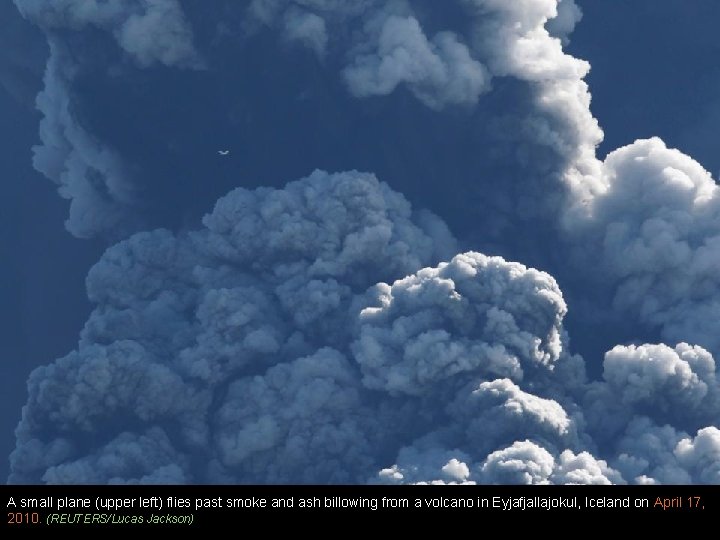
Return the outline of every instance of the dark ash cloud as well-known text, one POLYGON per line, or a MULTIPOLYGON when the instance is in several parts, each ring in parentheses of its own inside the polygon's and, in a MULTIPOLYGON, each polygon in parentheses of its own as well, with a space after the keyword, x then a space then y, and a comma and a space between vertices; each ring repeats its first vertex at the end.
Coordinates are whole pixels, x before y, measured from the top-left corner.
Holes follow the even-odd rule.
POLYGON ((656 138, 637 141, 598 159, 603 133, 590 111, 589 64, 563 50, 581 14, 573 0, 465 0, 442 5, 430 1, 256 0, 248 4, 220 3, 217 12, 180 0, 45 3, 15 0, 21 13, 45 32, 51 50, 37 107, 43 115, 34 163, 71 202, 67 227, 74 235, 115 241, 87 276, 88 297, 95 305, 75 352, 33 372, 12 462, 10 482, 469 483, 720 483, 718 460, 720 399, 717 375, 720 229, 718 185, 700 164, 656 138), (604 340, 622 325, 631 338, 600 356, 579 356, 593 337, 567 331, 572 308, 586 326, 611 321, 604 340), (602 364, 602 377, 595 380, 585 372, 602 364))

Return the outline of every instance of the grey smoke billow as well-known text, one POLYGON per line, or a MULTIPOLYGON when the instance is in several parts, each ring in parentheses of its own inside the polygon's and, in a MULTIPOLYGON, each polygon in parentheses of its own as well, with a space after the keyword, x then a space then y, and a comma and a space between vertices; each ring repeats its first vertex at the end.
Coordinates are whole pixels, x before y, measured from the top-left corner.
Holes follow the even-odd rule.
POLYGON ((509 264, 499 257, 490 258, 478 253, 460 254, 435 269, 426 269, 398 281, 391 286, 381 283, 370 293, 369 306, 361 310, 359 338, 353 343, 353 351, 363 370, 364 382, 368 387, 412 395, 424 395, 446 379, 463 379, 466 372, 478 372, 520 380, 528 373, 549 368, 557 361, 561 353, 561 321, 567 309, 557 285, 550 276, 518 264, 509 264), (504 296, 499 296, 497 291, 506 291, 504 296))
POLYGON ((563 451, 557 459, 541 447, 528 441, 520 441, 509 447, 492 453, 482 465, 482 473, 486 482, 497 484, 582 484, 596 485, 621 484, 625 483, 620 475, 602 460, 598 460, 586 451, 575 454, 569 450, 563 451))
POLYGON ((665 418, 689 416, 698 416, 706 421, 711 421, 720 414, 720 404, 717 393, 718 385, 715 376, 715 364, 712 356, 699 346, 692 347, 684 343, 676 346, 674 350, 666 345, 618 346, 606 354, 604 365, 604 377, 613 392, 626 407, 644 407, 665 418), (662 395, 662 400, 658 400, 658 394, 662 395), (702 406, 708 407, 703 411, 702 406))
POLYGON ((126 231, 128 215, 137 200, 133 189, 126 179, 127 173, 120 157, 95 139, 73 119, 66 87, 67 72, 61 59, 64 53, 60 51, 61 47, 50 42, 51 55, 44 74, 45 87, 38 96, 36 102, 39 109, 45 113, 40 124, 40 137, 44 144, 34 148, 33 164, 35 168, 58 184, 60 196, 71 200, 68 219, 66 225, 71 232, 80 237, 91 237, 93 227, 117 227, 126 231))
POLYGON ((62 464, 49 468, 45 476, 45 481, 49 484, 99 483, 120 484, 128 483, 126 478, 140 470, 151 470, 150 474, 138 476, 133 483, 144 484, 175 484, 188 482, 189 478, 184 476, 183 469, 184 458, 173 449, 170 440, 161 428, 153 428, 142 434, 122 433, 103 447, 94 455, 66 464, 62 464))
POLYGON ((19 0, 15 3, 23 16, 32 20, 42 28, 49 30, 68 28, 75 30, 93 27, 109 32, 114 38, 119 46, 135 61, 144 66, 150 65, 156 62, 167 65, 192 66, 198 62, 197 55, 192 42, 192 32, 186 21, 181 7, 177 0, 124 0, 98 1, 62 0, 51 2, 40 0, 19 0))
POLYGON ((467 46, 459 42, 452 33, 440 33, 429 43, 417 20, 411 17, 390 16, 384 21, 377 40, 377 51, 357 57, 353 64, 346 68, 344 74, 351 93, 359 97, 390 94, 403 81, 420 100, 431 108, 440 109, 447 104, 474 103, 487 88, 489 79, 484 66, 472 58, 467 46))
POLYGON ((696 431, 694 436, 669 425, 657 426, 646 418, 641 417, 630 423, 625 436, 620 441, 618 446, 619 454, 616 462, 618 469, 623 471, 626 477, 633 478, 635 483, 648 484, 718 484, 720 480, 720 472, 718 468, 719 437, 720 433, 717 427, 709 426, 696 431))
POLYGON ((153 226, 175 227, 198 218, 213 201, 234 186, 281 185, 312 170, 371 170, 416 201, 433 200, 430 210, 452 216, 454 209, 480 210, 472 235, 479 248, 505 249, 509 237, 530 255, 540 238, 554 229, 552 218, 567 191, 565 170, 579 151, 588 156, 602 135, 586 106, 590 98, 582 78, 589 65, 564 54, 556 36, 567 37, 579 16, 572 0, 545 2, 531 10, 497 2, 437 2, 393 0, 352 2, 286 1, 220 2, 211 9, 178 0, 132 0, 90 3, 71 0, 56 3, 16 0, 19 11, 45 33, 51 49, 37 106, 43 115, 40 144, 35 148, 35 167, 57 184, 61 195, 71 201, 67 227, 74 236, 118 239, 153 226), (233 165, 243 164, 241 178, 217 160, 216 148, 232 147, 233 165), (192 203, 169 209, 164 196, 171 190, 192 203), (307 138, 307 124, 320 116, 327 125, 307 138), (488 152, 468 157, 467 147, 487 146, 488 152), (276 146, 290 149, 282 160, 273 159, 276 146), (187 113, 195 119, 190 131, 180 119, 187 113), (257 56, 273 69, 259 69, 251 59, 257 56), (543 26, 550 19, 557 19, 551 34, 543 26), (409 123, 418 126, 411 136, 403 127, 409 123), (201 181, 212 170, 213 182, 201 181), (272 127, 282 122, 282 134, 272 127))
POLYGON ((12 461, 11 482, 90 483, 212 482, 289 483, 348 482, 617 483, 675 478, 699 482, 715 482, 717 428, 704 422, 717 417, 719 392, 713 357, 699 346, 616 348, 605 356, 605 382, 586 382, 579 359, 566 351, 565 303, 556 282, 549 274, 474 252, 448 257, 455 241, 443 223, 429 212, 414 211, 405 199, 369 174, 352 172, 331 175, 318 171, 283 188, 236 189, 218 201, 200 229, 176 234, 161 229, 137 234, 110 248, 88 275, 88 293, 97 306, 84 329, 78 350, 33 372, 12 461), (660 449, 631 434, 640 429, 645 438, 664 428, 671 434, 660 449), (687 414, 672 414, 654 403, 683 407, 687 414), (655 423, 673 418, 675 428, 655 423))
POLYGON ((88 297, 96 306, 81 334, 77 351, 33 372, 11 463, 13 483, 223 483, 720 483, 720 383, 717 379, 720 233, 717 183, 701 165, 657 139, 641 140, 597 158, 602 132, 589 108, 588 63, 563 51, 581 14, 573 0, 467 0, 452 2, 371 0, 221 2, 216 12, 183 0, 52 3, 15 0, 22 14, 45 31, 51 51, 37 105, 43 115, 34 163, 71 202, 67 227, 75 236, 117 239, 87 276, 88 297), (603 357, 587 346, 592 337, 568 330, 573 315, 612 343, 603 357), (231 141, 232 153, 219 161, 216 150, 231 141), (318 167, 343 173, 318 172, 284 185, 318 167))
POLYGON ((54 363, 37 369, 29 379, 30 398, 19 429, 11 482, 68 482, 77 471, 76 481, 142 481, 175 473, 174 481, 228 480, 290 482, 299 469, 305 470, 305 481, 357 481, 359 472, 341 469, 352 464, 367 474, 368 449, 388 444, 376 422, 377 409, 387 409, 386 422, 396 418, 392 406, 369 398, 360 383, 359 369, 345 357, 356 297, 378 278, 389 279, 446 257, 455 241, 439 219, 426 212, 413 212, 406 200, 367 173, 316 174, 278 190, 263 188, 253 191, 238 189, 225 196, 204 219, 205 228, 179 235, 163 230, 140 233, 110 248, 88 275, 88 294, 97 305, 82 334, 79 349, 54 363), (274 417, 267 405, 284 402, 274 417), (326 451, 332 464, 314 459, 326 451), (157 456, 139 461, 137 455, 157 456))
POLYGON ((176 0, 120 0, 108 2, 65 0, 53 2, 19 0, 16 4, 22 15, 46 31, 50 50, 44 77, 45 86, 35 103, 44 116, 40 128, 41 145, 35 148, 34 164, 36 169, 58 184, 60 196, 72 200, 67 226, 72 233, 81 237, 91 237, 97 230, 117 227, 127 232, 128 221, 135 222, 126 215, 138 202, 126 168, 118 154, 89 133, 75 118, 69 88, 78 70, 73 58, 73 52, 56 33, 66 28, 78 31, 88 28, 97 28, 111 32, 121 49, 142 67, 156 63, 189 67, 197 65, 198 61, 192 42, 191 32, 184 19, 182 11, 176 0))
POLYGON ((649 326, 659 328, 663 338, 672 341, 686 340, 702 345, 717 354, 720 349, 717 322, 720 316, 720 281, 716 270, 720 264, 720 189, 714 179, 701 165, 677 150, 667 148, 660 139, 638 140, 609 154, 603 164, 603 174, 607 187, 604 192, 586 200, 588 215, 581 223, 582 230, 575 240, 600 249, 596 254, 583 253, 588 268, 595 266, 603 274, 597 278, 603 287, 610 285, 614 308, 649 326))

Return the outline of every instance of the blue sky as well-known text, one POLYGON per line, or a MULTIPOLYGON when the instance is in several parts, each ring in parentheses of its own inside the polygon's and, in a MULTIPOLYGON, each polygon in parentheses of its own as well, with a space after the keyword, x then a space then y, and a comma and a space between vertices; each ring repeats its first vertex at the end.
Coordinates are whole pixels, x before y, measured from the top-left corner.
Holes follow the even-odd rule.
POLYGON ((0 57, 0 107, 6 195, 0 203, 2 270, 3 415, 0 454, 12 455, 12 482, 310 482, 407 481, 718 483, 720 392, 715 372, 718 344, 720 217, 717 188, 720 70, 713 30, 720 8, 710 0, 617 3, 589 2, 562 0, 558 20, 544 28, 543 17, 557 12, 555 0, 526 0, 513 9, 485 0, 467 14, 457 4, 439 12, 432 3, 369 1, 365 17, 341 3, 266 1, 206 7, 168 0, 84 13, 70 0, 64 19, 53 9, 18 0, 25 22, 10 3, 1 7, 4 51, 0 57), (24 402, 28 413, 14 435, 24 402))

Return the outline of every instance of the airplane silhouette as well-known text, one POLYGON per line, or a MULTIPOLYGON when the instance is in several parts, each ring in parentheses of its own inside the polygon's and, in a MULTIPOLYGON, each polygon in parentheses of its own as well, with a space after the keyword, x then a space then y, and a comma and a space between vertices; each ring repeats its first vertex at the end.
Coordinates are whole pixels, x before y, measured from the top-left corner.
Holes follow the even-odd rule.
POLYGON ((218 150, 218 154, 222 155, 224 156, 229 154, 231 152, 228 150, 218 150))

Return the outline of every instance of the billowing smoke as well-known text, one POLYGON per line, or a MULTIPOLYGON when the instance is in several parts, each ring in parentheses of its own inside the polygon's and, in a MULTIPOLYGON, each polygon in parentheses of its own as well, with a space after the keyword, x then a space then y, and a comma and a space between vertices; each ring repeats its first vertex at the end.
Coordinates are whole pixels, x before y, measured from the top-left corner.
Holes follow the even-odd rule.
POLYGON ((582 78, 590 66, 562 52, 561 44, 580 17, 573 0, 512 3, 489 1, 434 2, 397 0, 220 2, 211 9, 178 0, 120 0, 109 2, 15 0, 21 13, 45 32, 51 49, 38 106, 43 115, 40 145, 35 148, 35 167, 59 185, 60 194, 71 201, 67 227, 75 236, 120 238, 151 226, 176 227, 195 222, 219 196, 236 186, 282 185, 289 179, 303 176, 314 170, 371 170, 415 202, 447 217, 451 226, 469 228, 459 216, 473 213, 472 246, 517 258, 520 252, 541 265, 538 243, 556 228, 555 217, 571 186, 594 175, 593 148, 603 135, 588 110, 589 94, 582 78), (189 203, 172 206, 165 204, 169 191, 189 203), (231 149, 227 159, 218 161, 217 149, 231 149))
POLYGON ((639 141, 610 153, 604 162, 602 171, 607 187, 603 193, 583 201, 588 214, 580 223, 572 238, 580 247, 583 256, 582 267, 597 269, 596 280, 604 287, 610 286, 613 306, 627 318, 633 317, 648 326, 659 328, 663 338, 671 341, 686 340, 705 346, 717 354, 720 350, 720 276, 717 271, 720 266, 720 187, 702 166, 677 150, 669 149, 657 138, 639 141))
POLYGON ((148 66, 158 62, 168 66, 181 66, 188 67, 197 65, 198 61, 192 42, 192 32, 185 20, 183 12, 177 0, 112 0, 108 2, 93 0, 87 2, 75 0, 61 0, 49 3, 41 0, 18 0, 15 4, 23 16, 30 19, 42 28, 50 32, 61 29, 81 30, 87 28, 97 28, 111 34, 119 47, 141 66, 148 66))
POLYGON ((78 351, 34 372, 29 381, 30 398, 17 432, 18 446, 12 456, 12 482, 359 482, 363 481, 500 482, 612 482, 678 479, 716 481, 717 428, 705 424, 720 416, 720 395, 713 356, 697 345, 618 347, 606 354, 604 382, 586 382, 581 359, 568 354, 563 319, 567 309, 556 281, 546 273, 473 252, 449 257, 454 242, 443 222, 428 212, 414 212, 404 198, 366 173, 315 173, 282 189, 236 189, 218 202, 201 229, 178 234, 163 230, 137 234, 109 249, 88 276, 88 293, 97 306, 84 329, 78 351), (644 437, 668 429, 663 446, 639 444, 638 428, 644 437))
POLYGON ((57 362, 34 372, 29 382, 30 402, 18 432, 18 448, 13 456, 12 481, 111 481, 168 478, 169 470, 177 473, 174 481, 359 481, 373 468, 372 452, 383 444, 393 446, 381 435, 395 419, 395 406, 361 386, 359 368, 348 355, 361 295, 376 279, 389 279, 448 257, 455 242, 442 221, 427 212, 414 213, 405 199, 366 173, 332 175, 318 172, 283 189, 235 190, 219 201, 201 230, 176 235, 164 230, 140 233, 110 248, 88 275, 89 297, 98 304, 83 332, 79 349, 57 362))
POLYGON ((10 482, 177 483, 720 483, 720 384, 714 359, 720 354, 720 188, 700 164, 657 139, 641 140, 597 159, 602 132, 589 110, 588 64, 562 50, 581 14, 573 0, 462 0, 439 3, 428 0, 254 0, 250 3, 218 2, 214 10, 183 0, 120 0, 104 2, 14 0, 23 15, 45 31, 51 51, 37 105, 43 115, 34 163, 71 202, 67 227, 75 236, 119 239, 87 275, 88 296, 96 304, 75 352, 33 372, 11 463, 10 482), (614 340, 601 360, 590 333, 614 340), (568 324, 574 309, 583 324, 568 324))

